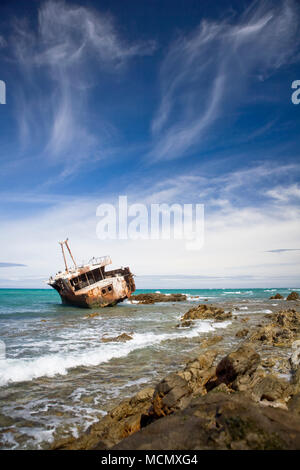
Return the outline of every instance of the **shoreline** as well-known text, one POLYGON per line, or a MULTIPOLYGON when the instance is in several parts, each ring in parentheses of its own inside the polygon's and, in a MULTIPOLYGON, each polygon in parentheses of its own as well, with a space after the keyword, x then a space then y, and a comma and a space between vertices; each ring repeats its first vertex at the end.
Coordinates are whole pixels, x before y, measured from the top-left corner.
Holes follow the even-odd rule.
MULTIPOLYGON (((229 448, 234 449, 257 449, 300 448, 300 322, 299 301, 279 300, 275 312, 247 315, 246 311, 241 315, 238 308, 232 309, 231 324, 219 335, 217 330, 207 334, 195 348, 197 352, 182 368, 169 374, 153 387, 144 387, 134 395, 123 400, 102 418, 90 426, 87 431, 77 438, 55 440, 50 449, 197 449, 229 448), (211 436, 210 429, 217 424, 211 417, 219 406, 224 407, 225 423, 221 425, 223 437, 215 439, 216 428, 211 436), (230 377, 229 371, 236 366, 235 361, 238 356, 238 362, 243 358, 245 371, 239 370, 234 377, 230 377), (189 434, 194 426, 200 431, 198 439, 187 440, 184 429, 189 434), (226 428, 226 422, 234 417, 229 413, 232 408, 239 419, 226 428), (249 419, 254 425, 254 430, 244 429, 249 419), (210 435, 211 442, 204 441, 204 435, 210 435), (245 405, 249 412, 244 412, 245 405), (183 430, 175 432, 178 427, 183 430), (296 438, 290 439, 292 433, 296 438)), ((214 312, 210 303, 206 304, 217 322, 216 312, 220 312, 221 300, 214 312)), ((197 306, 192 306, 189 311, 197 311, 197 306)), ((192 329, 195 325, 185 326, 192 329)))

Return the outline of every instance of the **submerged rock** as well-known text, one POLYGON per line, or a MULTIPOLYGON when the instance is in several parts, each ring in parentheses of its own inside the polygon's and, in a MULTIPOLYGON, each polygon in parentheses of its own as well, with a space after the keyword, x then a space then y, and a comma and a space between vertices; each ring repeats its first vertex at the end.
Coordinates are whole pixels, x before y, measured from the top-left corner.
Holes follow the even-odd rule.
POLYGON ((102 342, 125 342, 133 339, 134 338, 126 333, 123 333, 115 337, 106 337, 104 335, 101 339, 102 342))

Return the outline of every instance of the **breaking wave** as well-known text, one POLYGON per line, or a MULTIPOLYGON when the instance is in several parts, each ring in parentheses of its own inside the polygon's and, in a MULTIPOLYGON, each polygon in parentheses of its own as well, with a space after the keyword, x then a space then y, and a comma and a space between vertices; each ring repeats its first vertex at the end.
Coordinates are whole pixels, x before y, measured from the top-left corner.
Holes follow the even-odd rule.
POLYGON ((52 377, 58 374, 62 375, 66 375, 69 370, 81 366, 96 366, 116 358, 124 357, 136 350, 145 348, 160 344, 164 341, 195 337, 202 333, 211 332, 218 328, 225 328, 231 323, 230 321, 214 324, 209 320, 195 322, 195 327, 187 329, 179 328, 177 333, 164 334, 140 333, 133 334, 133 339, 125 343, 106 343, 94 348, 90 348, 83 352, 58 353, 45 355, 35 358, 13 359, 9 358, 4 360, 0 360, 0 386, 4 386, 12 382, 20 382, 32 380, 45 376, 52 377))

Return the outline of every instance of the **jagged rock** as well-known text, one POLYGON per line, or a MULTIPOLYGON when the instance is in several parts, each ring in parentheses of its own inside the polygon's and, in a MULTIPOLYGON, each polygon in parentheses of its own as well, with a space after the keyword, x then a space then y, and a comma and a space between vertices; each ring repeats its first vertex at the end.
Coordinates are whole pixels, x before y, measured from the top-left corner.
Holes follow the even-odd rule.
POLYGON ((190 327, 193 323, 193 322, 189 320, 185 320, 187 321, 183 321, 182 323, 176 325, 177 328, 184 327, 182 328, 186 327, 190 327))
POLYGON ((300 416, 286 410, 262 406, 250 400, 244 394, 209 393, 205 396, 194 398, 186 408, 154 422, 145 428, 125 439, 114 447, 113 450, 145 449, 150 450, 154 449, 159 450, 230 449, 277 450, 300 449, 300 416))
POLYGON ((181 323, 187 320, 206 319, 213 319, 216 321, 222 321, 228 319, 232 317, 232 313, 230 312, 225 313, 225 311, 221 308, 210 305, 205 304, 201 304, 192 308, 185 313, 181 319, 181 323))
POLYGON ((147 411, 152 401, 154 388, 144 388, 131 398, 127 399, 123 401, 106 415, 97 422, 90 426, 86 432, 80 438, 75 438, 63 439, 54 443, 51 449, 60 450, 68 450, 93 449, 97 445, 97 449, 108 449, 124 438, 139 430, 142 415, 147 411))
POLYGON ((282 379, 270 374, 266 376, 252 387, 251 392, 252 399, 256 401, 260 401, 273 402, 270 404, 281 404, 285 403, 289 399, 291 392, 291 388, 289 383, 282 379))
POLYGON ((268 318, 272 319, 273 322, 264 326, 261 326, 253 332, 249 339, 249 340, 254 342, 259 341, 263 343, 270 344, 276 346, 290 346, 292 343, 300 333, 300 313, 293 309, 290 309, 286 311, 282 311, 278 313, 269 315, 268 318))
POLYGON ((206 394, 207 391, 205 387, 207 383, 215 377, 215 367, 211 367, 216 356, 216 351, 209 351, 205 354, 202 354, 197 358, 187 363, 186 367, 181 371, 170 374, 156 386, 153 398, 153 402, 151 407, 148 412, 148 420, 144 416, 144 423, 148 422, 153 420, 170 414, 179 409, 185 408, 191 400, 193 394, 206 394))
POLYGON ((102 342, 125 342, 133 339, 134 338, 126 333, 123 333, 115 337, 106 337, 104 335, 101 339, 102 342))
POLYGON ((247 336, 247 335, 249 332, 250 331, 246 328, 239 330, 236 334, 235 336, 239 338, 241 338, 247 336))
POLYGON ((260 361, 260 356, 255 350, 253 346, 249 345, 242 345, 238 350, 232 352, 223 358, 219 363, 216 368, 216 373, 219 383, 223 382, 228 385, 234 381, 239 375, 243 375, 245 374, 249 375, 253 373, 256 369, 260 361))
POLYGON ((299 294, 297 292, 293 291, 288 295, 286 300, 288 301, 292 301, 300 299, 299 298, 299 294))
POLYGON ((139 302, 141 304, 152 304, 158 302, 171 302, 184 301, 187 299, 186 295, 178 293, 166 295, 167 294, 155 293, 147 293, 143 294, 132 295, 129 300, 134 300, 139 302))
POLYGON ((284 299, 284 298, 281 294, 277 293, 275 295, 270 297, 269 299, 271 300, 275 300, 284 299))

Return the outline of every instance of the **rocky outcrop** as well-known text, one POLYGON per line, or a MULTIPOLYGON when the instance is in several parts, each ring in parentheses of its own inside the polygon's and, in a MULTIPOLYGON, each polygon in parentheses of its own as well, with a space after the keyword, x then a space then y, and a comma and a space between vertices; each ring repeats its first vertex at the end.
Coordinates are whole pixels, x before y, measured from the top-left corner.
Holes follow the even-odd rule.
POLYGON ((207 449, 263 450, 300 449, 300 416, 290 411, 263 406, 249 400, 246 395, 240 394, 215 393, 211 392, 205 396, 194 398, 185 409, 164 418, 156 421, 140 431, 125 439, 112 449, 116 450, 143 449, 150 450, 154 449, 161 450, 181 449, 182 450, 207 449))
POLYGON ((256 351, 253 346, 249 345, 243 345, 235 351, 229 354, 222 359, 217 366, 216 371, 216 375, 219 383, 223 382, 228 385, 232 384, 236 380, 238 376, 248 374, 246 375, 250 375, 256 370, 258 365, 260 361, 260 355, 256 351))
POLYGON ((192 308, 185 313, 181 319, 181 323, 191 320, 203 319, 202 320, 208 319, 212 319, 216 321, 222 321, 232 318, 232 312, 225 312, 222 308, 211 305, 201 304, 192 308))
POLYGON ((159 302, 171 302, 184 301, 187 299, 186 295, 178 293, 172 294, 167 294, 169 295, 158 293, 144 293, 146 294, 131 295, 130 300, 138 301, 140 305, 141 304, 153 304, 159 302))
POLYGON ((293 291, 288 295, 286 300, 289 301, 294 301, 299 300, 299 294, 297 292, 293 291))
MULTIPOLYGON (((179 449, 183 450, 204 449, 300 449, 300 338, 300 313, 292 309, 265 316, 264 323, 251 330, 251 336, 237 348, 224 355, 220 351, 209 349, 211 337, 200 344, 206 346, 207 351, 187 363, 183 369, 169 374, 152 389, 145 389, 130 399, 125 400, 97 423, 93 424, 81 438, 58 442, 53 448, 60 449, 179 449), (277 370, 291 375, 291 380, 286 380, 276 374, 277 370), (280 356, 278 352, 281 346, 284 354, 280 356), (276 346, 276 354, 273 354, 272 346, 276 346)), ((208 310, 200 306, 187 311, 206 315, 208 310)), ((216 307, 208 306, 209 311, 218 316, 224 313, 224 309, 217 313, 216 307)), ((233 341, 237 343, 237 337, 244 337, 245 333, 236 335, 232 329, 233 341)), ((184 321, 193 321, 194 318, 188 319, 183 317, 184 321)))
POLYGON ((123 333, 115 337, 109 337, 103 336, 101 339, 102 342, 125 342, 133 339, 134 338, 130 335, 126 333, 123 333))
POLYGON ((239 338, 242 338, 248 335, 249 331, 249 329, 246 328, 238 330, 235 336, 239 338))
POLYGON ((272 315, 267 315, 273 322, 260 327, 255 330, 250 337, 249 340, 253 342, 257 341, 275 346, 290 346, 300 335, 300 313, 293 309, 289 309, 272 315))
POLYGON ((269 299, 272 300, 280 300, 285 298, 281 295, 282 294, 277 293, 275 295, 270 297, 269 299))

